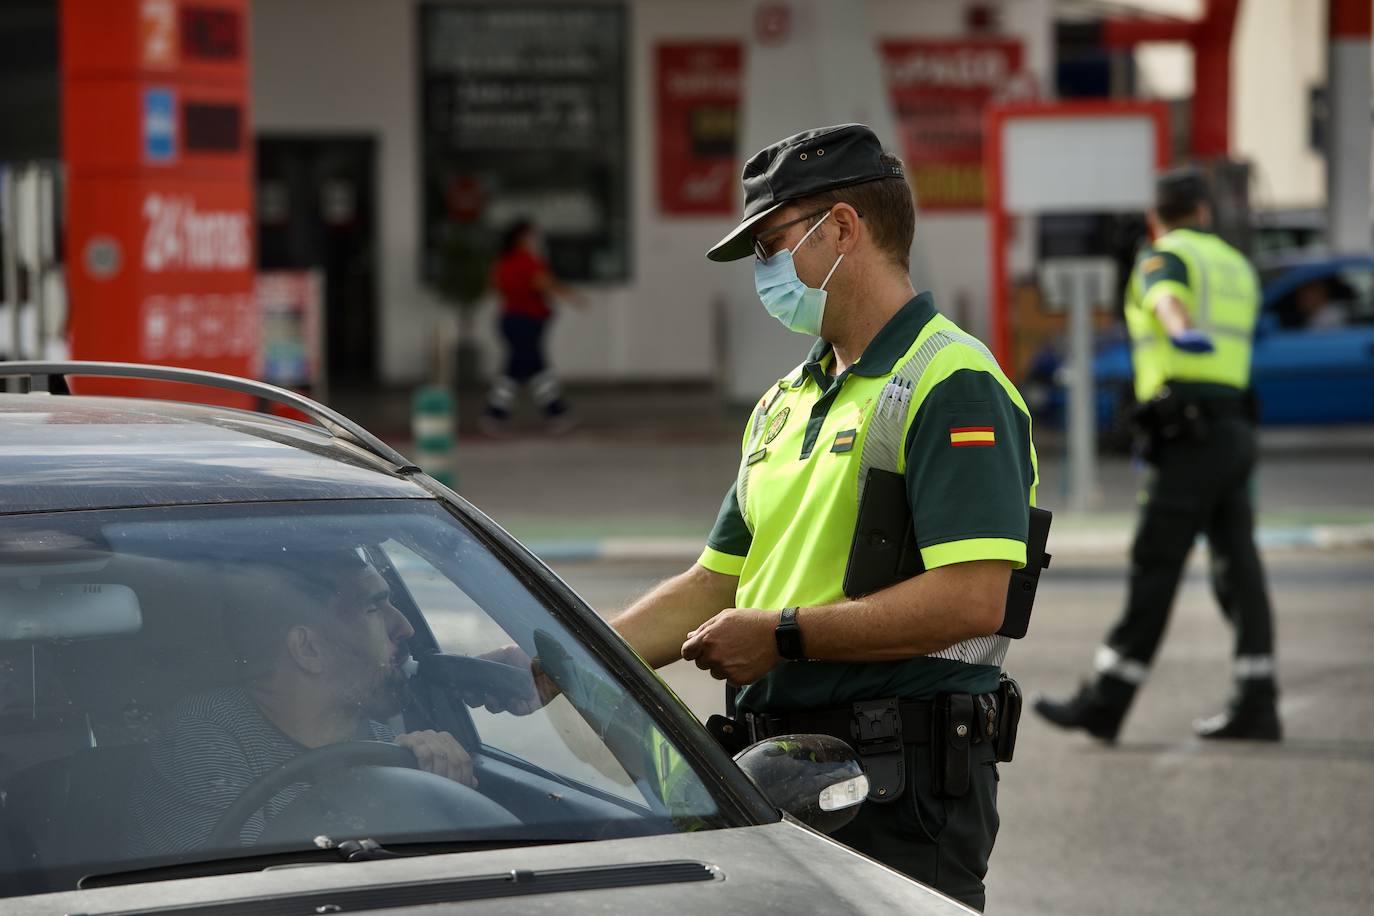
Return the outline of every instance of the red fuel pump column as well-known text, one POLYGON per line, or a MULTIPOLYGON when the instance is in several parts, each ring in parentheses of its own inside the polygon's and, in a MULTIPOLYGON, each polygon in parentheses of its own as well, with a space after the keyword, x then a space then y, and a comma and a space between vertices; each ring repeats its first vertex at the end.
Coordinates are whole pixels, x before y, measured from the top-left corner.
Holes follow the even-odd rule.
POLYGON ((1109 47, 1126 48, 1149 42, 1181 42, 1191 44, 1194 51, 1194 91, 1191 123, 1192 153, 1201 158, 1219 158, 1229 155, 1231 42, 1241 0, 1206 0, 1204 16, 1196 21, 1162 19, 1109 19, 1104 24, 1103 39, 1109 47))
MULTIPOLYGON (((255 301, 252 204, 253 174, 248 96, 248 0, 60 0, 63 156, 67 173, 66 252, 70 306, 69 334, 74 358, 158 363, 252 376, 258 348, 259 319, 255 301)), ((147 386, 109 381, 99 388, 134 394, 147 386)), ((207 393, 196 398, 237 403, 238 398, 207 393)))

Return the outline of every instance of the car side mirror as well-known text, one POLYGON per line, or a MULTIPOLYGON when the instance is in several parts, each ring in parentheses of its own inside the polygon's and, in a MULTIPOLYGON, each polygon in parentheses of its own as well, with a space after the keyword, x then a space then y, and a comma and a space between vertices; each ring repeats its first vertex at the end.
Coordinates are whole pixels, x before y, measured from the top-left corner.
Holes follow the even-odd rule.
POLYGON ((869 783, 856 754, 848 744, 829 735, 801 734, 777 736, 757 742, 737 754, 734 759, 737 764, 777 807, 818 831, 829 834, 845 826, 857 815, 859 805, 867 798, 869 783))

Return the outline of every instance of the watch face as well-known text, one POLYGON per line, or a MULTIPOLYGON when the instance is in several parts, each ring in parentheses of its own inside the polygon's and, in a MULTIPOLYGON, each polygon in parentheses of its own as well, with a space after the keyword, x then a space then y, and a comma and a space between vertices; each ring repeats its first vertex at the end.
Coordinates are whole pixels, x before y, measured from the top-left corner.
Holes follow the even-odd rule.
POLYGON ((779 654, 785 659, 792 660, 800 660, 803 656, 803 648, 800 628, 795 618, 795 609, 788 609, 783 612, 781 621, 775 630, 776 641, 779 654))

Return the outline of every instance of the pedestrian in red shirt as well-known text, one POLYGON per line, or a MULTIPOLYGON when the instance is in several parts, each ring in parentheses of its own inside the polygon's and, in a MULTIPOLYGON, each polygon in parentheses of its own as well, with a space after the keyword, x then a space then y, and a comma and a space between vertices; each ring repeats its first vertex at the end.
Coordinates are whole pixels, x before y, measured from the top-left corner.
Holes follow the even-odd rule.
POLYGON ((537 249, 537 227, 530 219, 519 219, 505 233, 500 255, 492 271, 491 284, 501 298, 500 329, 507 346, 507 360, 504 373, 495 380, 488 397, 484 425, 488 432, 499 435, 506 433, 521 389, 527 385, 536 404, 544 415, 551 431, 562 432, 571 427, 573 421, 560 384, 548 365, 544 352, 546 330, 553 314, 549 300, 554 296, 576 300, 578 294, 555 279, 549 266, 537 249))

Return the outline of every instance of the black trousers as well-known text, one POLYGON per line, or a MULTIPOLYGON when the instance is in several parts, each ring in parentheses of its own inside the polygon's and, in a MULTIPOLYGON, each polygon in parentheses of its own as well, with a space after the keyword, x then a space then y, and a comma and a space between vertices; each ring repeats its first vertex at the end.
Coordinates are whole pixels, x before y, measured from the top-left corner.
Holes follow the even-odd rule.
POLYGON ((1211 581, 1216 599, 1235 632, 1234 652, 1240 689, 1273 689, 1273 625, 1262 565, 1253 537, 1254 517, 1250 487, 1257 456, 1257 442, 1253 424, 1240 417, 1209 419, 1202 434, 1162 443, 1146 486, 1146 494, 1132 548, 1129 593, 1123 613, 1109 633, 1106 646, 1118 655, 1116 668, 1099 662, 1101 675, 1137 684, 1152 661, 1166 627, 1186 559, 1199 533, 1206 537, 1212 554, 1211 581))
POLYGON ((983 882, 999 825, 996 803, 998 776, 995 750, 986 742, 971 746, 970 790, 961 798, 936 798, 931 790, 931 748, 926 745, 906 745, 906 789, 899 800, 884 805, 865 801, 854 821, 832 835, 836 840, 949 895, 980 911, 984 909, 986 896, 983 882))

